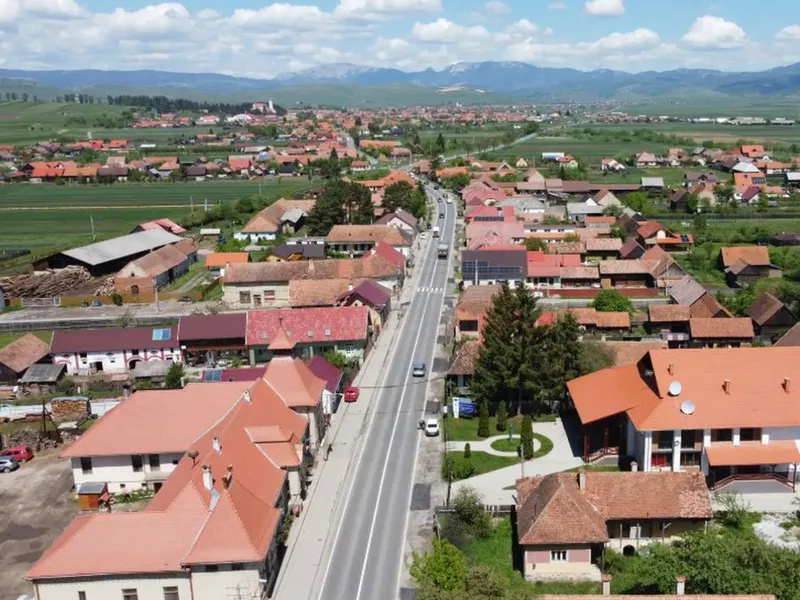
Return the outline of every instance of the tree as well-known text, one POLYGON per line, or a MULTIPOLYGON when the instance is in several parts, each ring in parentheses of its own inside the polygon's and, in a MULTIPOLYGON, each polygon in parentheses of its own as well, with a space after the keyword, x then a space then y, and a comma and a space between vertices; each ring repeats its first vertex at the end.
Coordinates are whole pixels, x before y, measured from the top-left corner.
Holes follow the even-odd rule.
POLYGON ((421 555, 414 554, 409 572, 412 577, 421 587, 432 586, 439 590, 447 592, 458 592, 464 590, 467 570, 467 564, 465 558, 458 549, 446 540, 434 540, 432 550, 421 555))
POLYGON ((733 198, 735 190, 731 184, 727 183, 725 184, 719 185, 715 188, 714 192, 719 202, 724 203, 730 203, 733 198))
POLYGON ((526 460, 533 458, 534 452, 534 442, 531 416, 527 414, 523 416, 522 423, 521 437, 522 453, 522 457, 526 460))
POLYGON ((547 252, 548 247, 546 242, 542 239, 538 238, 529 238, 531 237, 525 239, 525 247, 527 251, 538 251, 547 252))
POLYGON ((445 139, 442 133, 440 132, 437 137, 433 148, 435 153, 438 155, 440 155, 444 153, 446 149, 446 144, 445 139))
POLYGON ((601 312, 633 312, 633 307, 632 301, 617 290, 609 289, 605 289, 598 292, 594 300, 590 306, 601 312))
POLYGON ((183 387, 184 368, 182 363, 171 363, 165 379, 165 387, 171 389, 179 389, 183 387))
POLYGON ((399 209, 402 209, 410 212, 412 196, 415 190, 407 181, 402 180, 386 187, 382 201, 382 207, 387 212, 394 212, 399 209))
POLYGON ((614 366, 616 361, 615 351, 606 344, 592 340, 585 340, 580 343, 581 349, 580 353, 581 371, 581 375, 592 373, 607 368, 614 366))
POLYGON ((470 184, 470 178, 468 174, 464 173, 458 173, 454 175, 442 178, 442 185, 455 191, 459 191, 466 187, 470 184))
POLYGON ((467 600, 481 600, 502 599, 506 597, 506 593, 507 583, 500 574, 491 568, 485 565, 474 565, 469 568, 465 580, 465 585, 468 595, 467 600))
POLYGON ((495 402, 500 399, 511 400, 511 390, 508 383, 516 367, 514 358, 506 351, 513 345, 515 298, 509 286, 505 283, 493 298, 492 303, 487 311, 482 332, 483 343, 480 347, 473 380, 470 386, 472 394, 478 402, 489 401, 495 402))
POLYGON ((490 434, 489 427, 489 415, 488 400, 485 399, 480 402, 479 411, 479 421, 477 435, 482 438, 488 438, 490 434))
POLYGON ((626 195, 624 199, 624 202, 628 207, 637 212, 644 213, 647 209, 651 207, 652 203, 646 192, 640 192, 633 192, 626 195))
POLYGON ((345 198, 347 183, 337 178, 328 182, 319 195, 315 205, 309 213, 307 221, 310 234, 316 236, 326 236, 335 225, 346 223, 345 198))
POLYGON ((498 404, 497 418, 496 425, 497 430, 503 432, 507 430, 508 426, 507 413, 506 404, 502 399, 498 404))

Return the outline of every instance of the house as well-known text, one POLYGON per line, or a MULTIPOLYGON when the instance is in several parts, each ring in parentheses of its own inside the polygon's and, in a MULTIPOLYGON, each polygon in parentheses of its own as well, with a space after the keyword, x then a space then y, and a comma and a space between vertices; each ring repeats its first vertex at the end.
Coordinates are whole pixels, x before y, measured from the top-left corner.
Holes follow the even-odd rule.
POLYGON ((182 235, 186 233, 186 230, 170 219, 166 218, 163 218, 139 224, 130 233, 136 233, 140 231, 158 230, 160 229, 176 235, 182 235))
POLYGON ((601 160, 601 171, 608 172, 621 172, 626 169, 625 165, 615 159, 611 158, 605 158, 601 160))
POLYGON ((369 279, 365 279, 357 285, 343 292, 335 301, 336 306, 367 306, 370 312, 370 320, 377 334, 384 326, 391 310, 391 290, 369 279))
POLYGON ((529 286, 542 289, 558 289, 562 287, 561 276, 561 271, 562 267, 579 267, 582 265, 581 260, 581 256, 577 254, 546 254, 541 251, 527 251, 527 277, 526 281, 529 286))
POLYGON ((579 266, 561 267, 559 274, 562 289, 573 288, 600 288, 600 276, 598 267, 594 265, 592 266, 579 266))
POLYGON ((641 258, 645 254, 645 250, 633 237, 625 242, 620 249, 619 253, 619 257, 624 260, 641 258))
POLYGON ((227 363, 234 360, 245 362, 248 358, 245 343, 247 323, 247 315, 243 312, 211 315, 189 315, 180 317, 177 332, 185 362, 190 366, 205 365, 215 366, 219 363, 227 363))
POLYGON ((709 183, 696 183, 688 187, 687 191, 698 198, 698 204, 701 208, 706 206, 711 207, 715 206, 717 203, 717 196, 715 190, 715 184, 709 183))
POLYGON ((684 174, 684 186, 687 188, 699 183, 708 184, 716 184, 722 182, 713 171, 702 172, 704 171, 691 171, 684 174))
POLYGON ((399 209, 394 212, 385 214, 374 223, 377 225, 386 225, 394 227, 404 232, 413 238, 416 234, 418 230, 418 220, 413 215, 402 209, 399 209))
POLYGON ((798 389, 793 383, 800 374, 800 349, 793 347, 653 350, 635 365, 605 369, 570 381, 567 385, 580 422, 585 457, 590 460, 601 455, 616 454, 632 457, 641 471, 670 470, 677 472, 702 470, 713 490, 722 489, 740 479, 748 480, 749 491, 755 493, 759 488, 770 489, 777 483, 793 488, 795 466, 800 460, 797 442, 800 423, 800 405, 797 401, 798 389))
POLYGON ((795 325, 780 338, 774 345, 776 347, 787 347, 800 346, 800 323, 795 325))
POLYGON ((765 340, 769 341, 784 332, 792 328, 798 321, 794 314, 779 300, 773 295, 764 291, 748 309, 746 314, 752 319, 756 335, 765 340))
POLYGON ((700 530, 713 518, 710 494, 702 473, 641 472, 614 473, 592 472, 556 473, 516 480, 517 541, 523 554, 523 569, 525 578, 532 581, 575 580, 601 581, 601 573, 597 563, 605 548, 613 548, 623 554, 632 554, 648 543, 674 540, 689 532, 700 530))
POLYGON ((143 328, 68 330, 54 330, 50 351, 53 364, 65 364, 68 374, 85 375, 95 373, 123 373, 133 369, 139 361, 163 361, 180 363, 183 359, 176 329, 171 327, 157 328, 143 328))
POLYGON ((689 332, 689 325, 691 317, 691 308, 686 305, 664 304, 649 304, 648 309, 648 319, 647 328, 650 334, 659 336, 668 343, 670 347, 685 347, 690 339, 689 332))
POLYGON ((667 193, 667 198, 670 210, 677 211, 687 211, 689 207, 690 194, 688 190, 682 188, 671 190, 667 193))
POLYGON ((324 238, 319 238, 323 241, 320 244, 292 243, 281 244, 273 246, 269 249, 269 253, 263 260, 271 262, 307 260, 317 260, 326 258, 324 238))
POLYGON ((288 262, 269 262, 234 264, 227 268, 223 280, 224 300, 233 306, 249 308, 258 308, 266 306, 279 307, 289 306, 289 283, 294 280, 355 279, 372 279, 393 291, 403 285, 405 257, 391 247, 379 244, 373 251, 359 259, 337 259, 288 262))
POLYGON ((50 364, 36 363, 29 367, 18 381, 23 394, 44 395, 55 394, 58 390, 59 383, 62 381, 66 373, 66 366, 63 364, 50 364))
MULTIPOLYGON (((600 284, 604 289, 613 288, 652 288, 656 286, 651 270, 651 266, 644 260, 604 260, 599 263, 600 284)), ((587 245, 588 252, 589 243, 597 240, 588 240, 587 245)), ((620 242, 619 238, 610 238, 616 241, 620 242)), ((615 253, 619 250, 618 246, 615 253)))
POLYGON ((677 263, 673 257, 659 246, 653 246, 644 253, 641 257, 641 261, 648 266, 650 273, 653 277, 657 288, 668 288, 682 280, 686 275, 684 269, 677 263))
POLYGON ((475 365, 477 361, 481 346, 480 340, 468 340, 460 346, 447 373, 447 379, 452 382, 458 390, 468 391, 475 370, 475 365))
POLYGON ((655 155, 649 152, 645 151, 637 154, 634 159, 634 163, 637 168, 651 168, 660 166, 660 162, 655 155))
POLYGON ((153 287, 160 288, 168 285, 187 272, 191 264, 196 262, 197 250, 192 241, 187 239, 173 245, 164 246, 130 262, 122 268, 114 279, 115 290, 136 295, 145 291, 151 291, 153 287))
POLYGON ((455 333, 455 339, 459 341, 466 337, 479 339, 485 315, 491 305, 494 295, 500 291, 500 285, 477 285, 466 287, 456 306, 455 333))
POLYGON ((623 245, 622 240, 616 237, 598 237, 585 240, 585 253, 588 259, 594 259, 598 261, 626 262, 631 261, 618 261, 616 260, 623 245))
POLYGON ((732 316, 729 311, 722 306, 708 291, 691 276, 687 275, 675 284, 668 288, 668 294, 674 303, 690 307, 690 313, 692 317, 707 318, 724 318, 732 316))
POLYGON ((667 229, 660 224, 654 221, 647 221, 640 224, 639 228, 636 230, 635 237, 640 244, 645 247, 650 247, 657 245, 668 251, 674 251, 685 250, 694 245, 694 239, 692 234, 676 234, 667 229))
POLYGON ((518 169, 524 169, 529 168, 530 164, 527 159, 524 158, 524 157, 520 157, 514 162, 514 166, 518 169))
POLYGON ((33 334, 26 334, 3 347, 0 351, 0 384, 14 385, 25 373, 32 366, 41 362, 50 362, 50 345, 33 334))
POLYGON ((752 319, 748 318, 700 318, 694 317, 689 319, 689 330, 692 347, 714 348, 719 347, 738 347, 744 343, 751 343, 755 337, 752 319))
POLYGON ((247 326, 246 341, 251 365, 268 363, 277 352, 290 349, 295 356, 305 359, 321 356, 331 350, 344 354, 347 358, 362 361, 371 338, 369 311, 367 306, 341 306, 249 311, 247 315, 247 326))
POLYGON ((398 228, 393 225, 385 224, 374 224, 372 225, 335 225, 326 236, 326 247, 332 251, 353 256, 362 256, 381 242, 394 248, 407 258, 410 256, 412 241, 411 236, 402 228, 398 228))
POLYGON ((209 273, 215 277, 224 276, 225 269, 229 264, 246 263, 250 262, 250 256, 249 252, 213 252, 205 256, 205 266, 209 273))
POLYGON ((604 207, 598 205, 592 200, 588 200, 587 202, 567 203, 566 208, 568 218, 571 222, 578 223, 583 223, 587 216, 603 216, 604 207))
POLYGON ((581 329, 589 333, 602 332, 600 333, 624 332, 630 329, 631 325, 630 316, 628 312, 610 312, 598 311, 593 308, 570 308, 560 312, 560 314, 571 314, 575 319, 581 329))
POLYGON ((474 285, 487 285, 507 283, 512 287, 518 282, 525 282, 527 275, 527 251, 522 248, 518 250, 466 250, 461 253, 461 268, 464 288, 474 285))
POLYGON ((800 246, 800 233, 783 233, 773 236, 769 241, 770 245, 781 246, 800 246))
POLYGON ((663 177, 642 177, 641 180, 641 188, 647 190, 662 190, 665 186, 663 177))
POLYGON ((604 209, 612 207, 622 207, 622 202, 610 191, 606 189, 596 192, 592 197, 592 201, 604 209))
POLYGON ((466 236, 467 248, 470 250, 476 250, 485 246, 519 244, 525 239, 526 233, 523 224, 517 221, 511 222, 506 221, 500 222, 494 222, 472 221, 466 228, 466 236))
POLYGON ((768 248, 764 246, 737 246, 735 247, 725 247, 721 248, 718 261, 720 267, 724 270, 727 282, 732 287, 738 287, 748 284, 753 284, 763 278, 778 278, 782 276, 782 269, 772 264, 769 255, 768 248))
POLYGON ((305 218, 315 205, 316 200, 291 200, 281 198, 259 212, 250 220, 240 232, 234 234, 235 239, 243 241, 256 242, 260 240, 274 240, 279 233, 295 233, 301 228, 305 218))
POLYGON ((344 376, 344 372, 327 361, 324 357, 316 356, 307 363, 308 368, 317 378, 321 379, 325 382, 325 386, 322 397, 322 403, 323 407, 330 407, 330 412, 332 413, 338 410, 339 401, 342 394, 343 388, 346 383, 344 376))
MULTIPOLYGON (((284 515, 301 502, 305 478, 305 443, 310 423, 290 408, 266 380, 244 385, 239 383, 199 384, 180 390, 142 393, 159 397, 147 407, 161 414, 161 404, 170 405, 177 419, 168 419, 174 428, 165 428, 147 411, 137 411, 139 428, 124 418, 127 401, 103 417, 83 436, 105 438, 93 452, 113 452, 105 456, 119 456, 126 470, 142 467, 138 475, 150 473, 150 456, 181 456, 160 489, 144 510, 137 512, 103 512, 77 517, 27 573, 40 600, 59 600, 66 597, 109 598, 117 597, 224 598, 232 588, 251 597, 264 597, 273 586, 279 570, 279 526, 284 515), (193 397, 182 403, 167 398, 184 396, 187 392, 212 397, 209 408, 194 404, 193 397), (104 419, 118 426, 99 429, 104 419), (199 437, 191 439, 189 429, 196 431, 199 437), (219 413, 213 405, 227 406, 219 413), (224 400, 218 397, 227 389, 224 400)), ((94 468, 94 460, 78 468, 94 468)))

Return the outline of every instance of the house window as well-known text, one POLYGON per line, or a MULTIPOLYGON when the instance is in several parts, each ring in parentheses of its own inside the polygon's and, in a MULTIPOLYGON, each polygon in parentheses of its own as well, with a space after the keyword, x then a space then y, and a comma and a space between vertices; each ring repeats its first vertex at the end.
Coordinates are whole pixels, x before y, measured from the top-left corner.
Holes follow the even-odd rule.
POLYGON ((180 600, 178 587, 176 586, 163 587, 164 600, 180 600))
POLYGON ((716 429, 712 431, 712 442, 731 442, 733 438, 733 433, 732 429, 716 429))
POLYGON ((86 600, 86 592, 84 591, 78 591, 78 600, 86 600))
POLYGON ((140 352, 139 350, 132 350, 131 353, 132 356, 139 356, 140 352))
POLYGON ((461 332, 478 332, 478 320, 460 320, 459 323, 459 328, 461 332))
POLYGON ((137 589, 122 589, 122 600, 138 600, 138 593, 137 589))
POLYGON ((219 568, 218 569, 218 565, 212 565, 210 564, 205 566, 205 571, 208 572, 218 572, 219 568))
POLYGON ((234 571, 239 571, 244 570, 244 564, 242 563, 233 563, 231 566, 231 570, 234 571))
POLYGON ((160 470, 160 456, 157 454, 149 454, 148 457, 149 466, 151 470, 156 471, 160 470))
POLYGON ((79 357, 84 360, 85 360, 88 358, 88 354, 85 352, 81 352, 80 354, 79 352, 79 357))
POLYGON ((551 562, 566 562, 568 559, 568 552, 565 550, 557 550, 555 551, 551 551, 551 562))
POLYGON ((351 353, 355 351, 355 346, 352 344, 344 344, 342 347, 342 351, 345 353, 351 353))
POLYGON ((261 306, 262 304, 261 295, 259 294, 254 294, 253 297, 253 305, 257 307, 261 306))
POLYGON ((81 469, 83 474, 90 474, 93 472, 92 463, 92 459, 89 457, 81 457, 80 460, 81 469))
POLYGON ((276 294, 274 289, 272 290, 264 290, 264 302, 266 303, 270 303, 275 301, 276 294))
POLYGON ((239 293, 239 303, 244 304, 250 304, 251 298, 250 292, 247 292, 243 291, 239 293))
POLYGON ((742 428, 740 431, 740 441, 761 441, 761 428, 742 428))
POLYGON ((131 461, 132 467, 134 472, 141 472, 143 469, 143 461, 141 455, 131 455, 131 461))

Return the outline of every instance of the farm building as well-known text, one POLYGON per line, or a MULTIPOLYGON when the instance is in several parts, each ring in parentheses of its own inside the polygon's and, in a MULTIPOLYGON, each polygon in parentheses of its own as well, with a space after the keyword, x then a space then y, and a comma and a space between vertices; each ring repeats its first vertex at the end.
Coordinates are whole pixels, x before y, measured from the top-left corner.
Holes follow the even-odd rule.
POLYGON ((183 238, 161 229, 142 231, 77 248, 56 253, 49 256, 35 263, 35 269, 42 270, 49 268, 63 268, 71 265, 84 267, 94 276, 102 276, 115 273, 132 261, 157 249, 180 242, 183 238))

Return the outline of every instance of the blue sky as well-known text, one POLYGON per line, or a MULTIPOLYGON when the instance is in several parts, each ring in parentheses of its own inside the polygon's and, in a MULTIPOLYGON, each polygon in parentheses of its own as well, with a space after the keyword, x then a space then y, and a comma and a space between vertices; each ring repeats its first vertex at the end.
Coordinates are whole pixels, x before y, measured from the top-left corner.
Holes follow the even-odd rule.
POLYGON ((414 70, 430 67, 438 69, 460 61, 517 60, 545 66, 571 67, 581 69, 610 68, 630 71, 661 70, 684 67, 732 70, 757 70, 800 61, 800 11, 795 0, 772 0, 768 10, 755 10, 751 0, 528 0, 230 0, 189 0, 162 2, 151 0, 0 0, 0 68, 88 68, 129 69, 150 68, 180 71, 212 71, 263 78, 337 61, 414 70))

